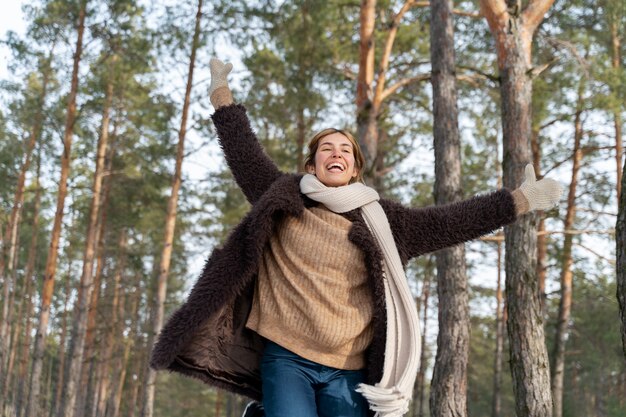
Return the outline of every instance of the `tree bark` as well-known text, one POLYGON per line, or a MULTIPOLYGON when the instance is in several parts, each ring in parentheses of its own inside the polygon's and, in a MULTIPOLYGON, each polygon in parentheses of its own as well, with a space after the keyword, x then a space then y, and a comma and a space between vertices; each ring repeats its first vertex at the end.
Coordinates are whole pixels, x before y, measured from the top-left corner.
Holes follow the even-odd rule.
MULTIPOLYGON (((7 249, 3 243, 0 257, 4 258, 4 250, 8 249, 7 263, 2 262, 0 269, 0 277, 3 282, 3 300, 8 300, 10 292, 15 284, 14 273, 14 266, 17 250, 18 225, 23 206, 26 175, 31 165, 33 151, 41 135, 44 117, 44 107, 48 91, 48 87, 51 71, 52 53, 51 51, 42 69, 42 80, 41 91, 36 103, 37 108, 33 119, 33 123, 17 182, 13 202, 12 210, 7 224, 3 242, 10 243, 7 249), (8 269, 5 274, 6 265, 8 269)), ((9 372, 6 372, 4 366, 6 358, 5 354, 9 352, 9 336, 12 310, 8 308, 8 303, 4 301, 0 326, 0 391, 5 391, 9 372)), ((0 410, 3 409, 4 394, 0 400, 0 410)))
POLYGON ((32 322, 32 318, 34 311, 33 295, 34 289, 34 276, 38 237, 42 189, 40 183, 40 178, 41 158, 39 152, 37 163, 37 172, 35 182, 37 188, 35 194, 33 211, 31 240, 29 248, 26 269, 24 279, 26 282, 26 288, 24 298, 26 300, 25 319, 26 321, 23 342, 22 340, 17 376, 17 392, 15 402, 16 417, 21 417, 24 407, 24 403, 26 384, 26 376, 30 354, 30 345, 32 322))
MULTIPOLYGON (((203 0, 199 0, 195 21, 195 26, 191 50, 186 89, 179 132, 175 170, 172 183, 171 194, 168 201, 167 213, 165 221, 164 242, 161 254, 155 301, 152 312, 152 327, 147 348, 151 350, 156 336, 160 331, 163 325, 164 305, 167 289, 167 280, 169 272, 175 229, 178 199, 178 195, 182 180, 182 166, 184 154, 184 146, 192 86, 196 55, 199 44, 203 0)), ((146 378, 142 411, 142 417, 152 417, 156 376, 156 370, 148 368, 146 372, 146 378)))
POLYGON ((50 413, 50 417, 56 415, 61 405, 61 397, 64 383, 66 376, 65 362, 66 360, 66 345, 68 321, 68 305, 71 292, 72 264, 74 260, 68 254, 68 271, 65 288, 65 298, 63 306, 63 313, 61 321, 61 331, 59 341, 59 351, 58 355, 59 359, 58 373, 56 377, 56 383, 55 396, 52 409, 55 410, 50 413))
MULTIPOLYGON (((96 365, 96 357, 97 353, 94 344, 97 329, 96 318, 98 311, 99 296, 104 266, 104 250, 107 221, 107 208, 110 195, 111 183, 111 176, 109 175, 111 171, 113 157, 115 153, 115 140, 117 136, 117 123, 114 123, 113 131, 110 136, 108 153, 105 158, 103 172, 101 209, 97 224, 96 245, 96 269, 94 277, 93 290, 90 302, 87 323, 87 331, 85 339, 85 352, 83 356, 83 363, 89 365, 83 369, 81 380, 81 387, 88 387, 85 392, 81 392, 78 398, 79 403, 77 409, 91 409, 95 411, 96 403, 93 397, 97 391, 93 386, 94 380, 88 377, 93 374, 93 369, 96 365)), ((109 98, 113 98, 113 84, 110 79, 107 89, 107 93, 109 98)), ((112 99, 111 99, 107 105, 112 106, 112 99)))
POLYGON ((357 77, 356 96, 357 118, 357 136, 362 148, 366 161, 366 170, 365 175, 368 176, 368 171, 374 160, 376 155, 376 142, 377 140, 375 126, 372 128, 371 118, 373 99, 373 88, 375 57, 375 38, 374 34, 375 30, 376 0, 362 0, 360 10, 360 26, 359 33, 360 37, 359 56, 359 68, 357 77))
MULTIPOLYGON (((565 361, 565 345, 567 337, 572 300, 572 269, 573 259, 572 255, 573 235, 565 234, 561 259, 562 267, 560 277, 561 293, 555 337, 552 372, 552 393, 554 408, 554 417, 563 417, 563 388, 565 361)), ((578 175, 581 166, 582 158, 581 142, 583 134, 582 113, 584 104, 583 91, 584 81, 581 80, 578 93, 577 108, 575 119, 574 145, 572 163, 572 172, 567 201, 567 209, 564 221, 564 230, 572 229, 576 214, 576 194, 578 175)))
MULTIPOLYGON (((18 258, 14 252, 10 258, 11 270, 10 276, 5 276, 5 280, 10 281, 13 288, 8 299, 4 299, 3 305, 8 307, 9 313, 6 318, 7 329, 6 342, 6 353, 3 358, 5 362, 1 368, 3 368, 3 376, 0 377, 3 381, 0 391, 0 410, 4 409, 4 403, 7 399, 10 377, 13 371, 13 366, 15 354, 15 341, 16 337, 15 330, 18 330, 19 326, 13 326, 13 313, 16 307, 17 279, 17 270, 18 258)), ((18 229, 20 219, 18 215, 14 228, 14 234, 15 238, 11 244, 13 252, 19 247, 19 238, 18 229)), ((18 300, 20 311, 22 306, 21 300, 18 300)), ((21 312, 18 312, 17 317, 20 317, 21 312)))
MULTIPOLYGON (((626 175, 622 175, 621 192, 619 197, 618 210, 618 214, 616 222, 616 268, 617 290, 617 296, 619 304, 621 323, 621 327, 622 345, 624 357, 626 358, 626 192, 622 191, 626 189, 626 175)), ((626 171, 626 160, 624 163, 624 171, 626 171)))
MULTIPOLYGON (((431 415, 438 417, 461 417, 467 415, 467 364, 469 353, 469 313, 464 245, 459 245, 436 252, 437 274, 437 287, 439 303, 439 331, 437 341, 437 351, 431 387, 430 405, 431 415)), ((450 203, 461 200, 461 156, 455 72, 454 35, 451 0, 432 0, 431 5, 431 23, 430 27, 433 97, 435 168, 435 202, 439 205, 450 203)))
MULTIPOLYGON (((545 285, 547 273, 547 237, 545 233, 545 220, 544 216, 541 216, 537 228, 537 265, 536 269, 538 284, 539 298, 542 312, 545 312, 545 302, 546 298, 545 285)), ((533 166, 537 177, 541 177, 541 148, 539 142, 539 127, 533 127, 531 142, 533 166)))
POLYGON ((497 241, 497 277, 496 300, 496 345, 494 359, 494 378, 492 408, 492 417, 501 417, 501 402, 502 380, 502 367, 503 357, 504 335, 504 311, 501 273, 502 269, 502 243, 497 241))
POLYGON ((406 0, 399 11, 393 17, 389 25, 389 29, 380 59, 375 85, 374 86, 375 70, 375 36, 376 0, 362 0, 360 8, 360 30, 359 69, 357 77, 356 100, 357 112, 356 116, 357 130, 357 139, 361 146, 366 161, 363 174, 365 180, 382 192, 382 177, 386 171, 383 154, 380 148, 379 143, 383 136, 379 130, 378 121, 381 111, 383 101, 401 87, 414 82, 428 80, 428 76, 421 75, 401 80, 390 87, 386 87, 386 78, 392 49, 401 20, 410 8, 419 5, 414 0, 406 0))
POLYGON ((296 144, 296 168, 297 172, 304 172, 304 151, 306 132, 306 126, 304 110, 303 108, 299 108, 296 115, 297 120, 296 133, 297 131, 296 144))
POLYGON ((111 304, 109 327, 106 334, 103 351, 99 362, 100 374, 102 378, 98 391, 98 398, 96 415, 101 417, 105 415, 107 401, 109 396, 110 372, 112 356, 115 344, 115 338, 124 336, 115 331, 120 327, 117 321, 121 321, 123 316, 119 314, 120 298, 120 284, 125 264, 125 258, 127 250, 127 235, 125 230, 121 230, 118 243, 119 253, 117 257, 118 261, 112 282, 108 291, 112 299, 111 304))
MULTIPOLYGON (((122 399, 122 395, 124 387, 125 377, 127 372, 129 359, 132 347, 133 349, 137 335, 137 325, 132 325, 129 331, 125 342, 122 342, 123 346, 123 360, 119 365, 117 371, 117 385, 113 388, 114 394, 110 398, 106 413, 106 417, 118 417, 122 399)), ((128 313, 132 314, 130 317, 131 323, 138 323, 141 292, 140 294, 140 284, 141 276, 138 274, 134 293, 132 297, 131 306, 128 313)), ((121 321, 118 336, 118 340, 123 340, 123 321, 121 321)), ((125 310, 120 310, 120 317, 123 317, 121 313, 125 312, 125 310)), ((130 403, 135 404, 134 401, 130 403)))
MULTIPOLYGON (((430 269, 424 278, 423 287, 423 308, 422 319, 423 323, 422 328, 420 366, 417 378, 418 389, 416 394, 417 398, 417 403, 414 407, 414 416, 419 417, 424 417, 426 400, 425 395, 425 374, 427 366, 426 361, 426 342, 428 319, 428 311, 430 294, 431 280, 430 269)), ((429 260, 429 265, 432 263, 429 260)))
POLYGON ((82 272, 80 282, 79 297, 76 304, 77 310, 74 314, 72 336, 70 346, 70 360, 68 368, 67 378, 64 385, 60 411, 57 417, 76 416, 82 416, 84 410, 77 408, 77 391, 81 374, 87 329, 89 303, 93 292, 93 267, 97 241, 98 221, 100 217, 101 193, 106 153, 108 141, 112 95, 112 79, 108 82, 96 157, 96 165, 94 176, 89 220, 86 237, 82 272))
POLYGON ((46 263, 40 306, 39 320, 33 357, 33 366, 31 374, 31 388, 26 415, 35 417, 39 417, 39 399, 41 387, 40 383, 47 332, 57 264, 58 250, 67 191, 67 182, 70 169, 72 136, 76 115, 76 98, 78 90, 78 80, 79 66, 82 54, 87 0, 82 0, 80 4, 79 19, 77 29, 77 41, 74 55, 71 86, 68 101, 63 143, 64 147, 61 159, 61 174, 57 199, 57 205, 46 263))
MULTIPOLYGON (((622 177, 623 173, 622 166, 622 157, 623 153, 622 138, 622 119, 620 109, 613 111, 616 148, 616 156, 617 196, 620 197, 622 186, 622 177)), ((618 17, 614 17, 610 23, 611 43, 612 67, 618 72, 621 66, 621 43, 618 25, 618 17)))
POLYGON ((221 410, 223 394, 221 389, 217 389, 216 392, 216 396, 214 416, 216 417, 220 417, 221 415, 221 410))
MULTIPOLYGON (((536 215, 528 214, 519 218, 516 224, 505 227, 506 252, 505 256, 506 274, 505 282, 507 307, 509 316, 507 323, 510 345, 510 363, 513 379, 517 415, 539 417, 552 415, 548 356, 546 350, 536 271, 536 215)), ((531 128, 531 99, 532 81, 530 77, 532 35, 554 0, 531 0, 522 11, 515 6, 509 8, 503 0, 481 0, 481 8, 495 39, 500 79, 503 134, 503 183, 506 188, 515 189, 522 183, 525 165, 532 160, 530 148, 531 128)))

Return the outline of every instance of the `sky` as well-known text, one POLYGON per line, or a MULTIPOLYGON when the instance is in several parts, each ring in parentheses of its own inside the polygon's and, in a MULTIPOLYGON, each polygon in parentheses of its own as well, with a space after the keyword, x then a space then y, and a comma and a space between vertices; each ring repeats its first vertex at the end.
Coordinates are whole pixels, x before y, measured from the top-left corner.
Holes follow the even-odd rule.
MULTIPOLYGON (((4 38, 7 31, 12 30, 22 34, 25 30, 26 25, 22 18, 22 14, 21 9, 23 2, 14 0, 0 0, 1 7, 0 20, 0 38, 4 38)), ((7 64, 9 57, 7 49, 0 44, 0 58, 1 62, 0 69, 0 79, 6 78, 7 70, 7 64)))

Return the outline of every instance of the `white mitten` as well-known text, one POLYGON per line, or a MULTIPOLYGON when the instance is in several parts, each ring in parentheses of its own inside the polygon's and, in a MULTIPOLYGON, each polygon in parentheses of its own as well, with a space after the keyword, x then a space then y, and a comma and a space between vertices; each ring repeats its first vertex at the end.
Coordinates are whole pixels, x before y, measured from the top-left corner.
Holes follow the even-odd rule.
POLYGON ((525 169, 525 180, 519 188, 522 193, 528 202, 529 210, 545 210, 553 207, 558 203, 563 192, 563 187, 555 180, 545 178, 537 182, 534 169, 532 165, 528 164, 525 169))
POLYGON ((217 58, 212 58, 209 63, 211 76, 211 83, 209 87, 209 93, 212 104, 216 109, 233 103, 232 96, 228 84, 227 75, 229 74, 233 67, 231 63, 225 64, 217 58))

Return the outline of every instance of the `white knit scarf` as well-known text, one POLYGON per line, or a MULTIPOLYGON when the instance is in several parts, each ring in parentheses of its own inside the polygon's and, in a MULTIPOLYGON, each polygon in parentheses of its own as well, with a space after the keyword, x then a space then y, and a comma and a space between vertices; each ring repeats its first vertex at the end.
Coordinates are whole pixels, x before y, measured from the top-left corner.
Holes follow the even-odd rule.
POLYGON ((383 252, 385 298, 387 314, 387 329, 383 375, 380 381, 374 385, 360 384, 357 390, 368 400, 371 410, 375 411, 377 417, 398 417, 408 412, 408 408, 419 364, 420 348, 419 340, 420 332, 417 312, 386 215, 378 202, 379 196, 375 190, 360 183, 356 183, 340 187, 326 187, 314 175, 306 174, 300 182, 300 191, 313 200, 322 203, 333 212, 342 213, 359 208, 367 225, 383 252))

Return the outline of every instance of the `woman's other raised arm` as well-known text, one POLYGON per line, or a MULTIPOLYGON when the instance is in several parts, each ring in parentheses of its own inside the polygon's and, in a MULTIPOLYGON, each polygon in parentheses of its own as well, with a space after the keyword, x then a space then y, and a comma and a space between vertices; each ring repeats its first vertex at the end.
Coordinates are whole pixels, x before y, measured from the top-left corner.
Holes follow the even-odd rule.
POLYGON ((250 203, 254 204, 267 190, 276 179, 281 175, 280 171, 264 151, 252 129, 244 106, 234 104, 231 91, 228 85, 227 76, 232 68, 232 64, 225 64, 215 58, 210 60, 211 82, 209 89, 210 100, 216 110, 212 117, 218 136, 220 145, 223 150, 226 161, 237 183, 250 203))

